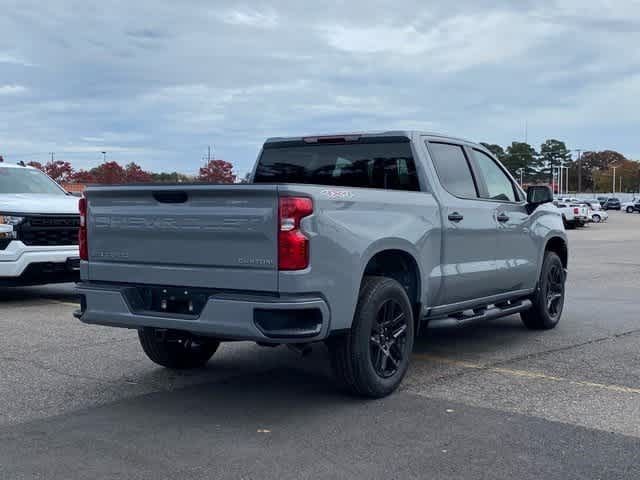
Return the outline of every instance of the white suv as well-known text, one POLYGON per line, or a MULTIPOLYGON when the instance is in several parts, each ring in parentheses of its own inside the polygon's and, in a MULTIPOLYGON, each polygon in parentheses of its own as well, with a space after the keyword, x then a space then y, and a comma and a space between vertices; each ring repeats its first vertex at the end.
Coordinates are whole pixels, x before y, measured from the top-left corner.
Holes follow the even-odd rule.
POLYGON ((38 284, 77 281, 79 277, 78 230, 79 226, 78 199, 70 195, 49 177, 36 168, 0 163, 0 286, 33 285, 38 284))

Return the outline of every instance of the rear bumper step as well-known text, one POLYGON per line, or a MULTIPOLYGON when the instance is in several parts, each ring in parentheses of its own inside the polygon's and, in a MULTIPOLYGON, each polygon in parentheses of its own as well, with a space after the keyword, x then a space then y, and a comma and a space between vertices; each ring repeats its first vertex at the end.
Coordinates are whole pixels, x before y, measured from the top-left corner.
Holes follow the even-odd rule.
POLYGON ((209 294, 199 314, 191 315, 138 310, 138 305, 131 304, 130 285, 97 285, 89 283, 80 283, 78 288, 81 299, 81 309, 73 314, 84 323, 135 329, 145 327, 188 331, 195 334, 223 339, 279 343, 311 342, 324 339, 328 335, 330 319, 329 309, 325 300, 316 296, 303 295, 272 297, 244 292, 209 294))
POLYGON ((466 313, 467 311, 445 317, 430 319, 427 325, 428 328, 456 328, 466 326, 475 323, 481 322, 506 316, 521 312, 530 309, 532 305, 531 301, 527 299, 523 299, 518 301, 498 304, 488 308, 477 308, 466 313))

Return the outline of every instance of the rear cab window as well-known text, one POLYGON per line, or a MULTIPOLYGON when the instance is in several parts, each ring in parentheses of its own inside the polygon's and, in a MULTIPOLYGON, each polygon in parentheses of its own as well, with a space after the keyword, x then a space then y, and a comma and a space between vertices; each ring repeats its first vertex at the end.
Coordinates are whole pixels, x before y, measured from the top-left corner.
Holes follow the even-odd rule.
POLYGON ((370 139, 366 137, 354 142, 330 143, 307 143, 301 141, 266 143, 258 163, 254 177, 254 183, 289 183, 415 191, 420 191, 418 177, 412 151, 408 139, 400 139, 377 137, 370 139))

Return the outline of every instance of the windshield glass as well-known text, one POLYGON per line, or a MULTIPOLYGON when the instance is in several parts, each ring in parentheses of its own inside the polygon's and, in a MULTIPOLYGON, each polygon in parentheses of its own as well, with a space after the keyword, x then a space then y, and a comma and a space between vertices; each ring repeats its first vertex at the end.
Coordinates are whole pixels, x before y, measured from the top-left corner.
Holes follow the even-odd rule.
POLYGON ((9 168, 0 166, 0 194, 37 194, 60 195, 65 195, 65 192, 51 179, 46 175, 38 170, 26 168, 9 168))

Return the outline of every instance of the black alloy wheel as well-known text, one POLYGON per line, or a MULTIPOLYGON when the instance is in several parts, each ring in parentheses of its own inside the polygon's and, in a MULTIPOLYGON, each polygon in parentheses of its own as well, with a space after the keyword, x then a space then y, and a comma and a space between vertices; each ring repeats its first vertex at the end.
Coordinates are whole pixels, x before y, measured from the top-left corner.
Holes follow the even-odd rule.
POLYGON ((533 330, 547 330, 555 328, 559 322, 563 311, 565 295, 565 284, 566 276, 565 267, 557 253, 550 251, 546 251, 537 288, 535 292, 530 298, 532 304, 531 308, 520 313, 521 318, 526 327, 533 330))
POLYGON ((388 378, 394 375, 397 371, 406 354, 406 347, 407 319, 401 305, 395 299, 388 299, 380 308, 372 325, 370 343, 370 354, 373 367, 376 373, 382 378, 388 378))
POLYGON ((564 302, 564 272, 561 264, 552 264, 548 270, 545 289, 546 291, 546 306, 549 317, 555 320, 561 315, 564 302))

